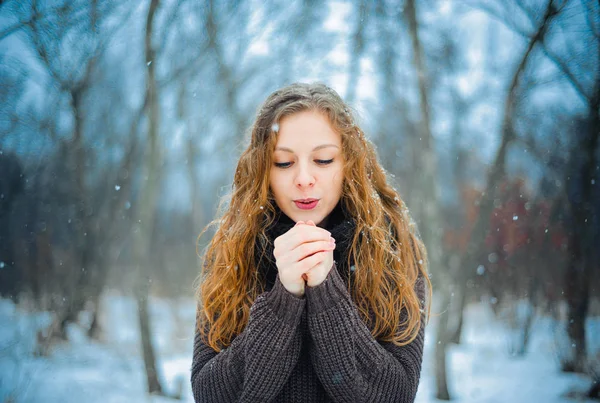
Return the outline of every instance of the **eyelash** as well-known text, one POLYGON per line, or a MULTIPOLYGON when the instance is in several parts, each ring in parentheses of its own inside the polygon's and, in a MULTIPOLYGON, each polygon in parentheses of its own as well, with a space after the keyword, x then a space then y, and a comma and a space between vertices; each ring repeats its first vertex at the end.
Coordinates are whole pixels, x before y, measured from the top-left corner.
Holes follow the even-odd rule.
MULTIPOLYGON (((275 166, 279 168, 284 168, 282 169, 288 168, 291 166, 291 162, 287 162, 285 163, 274 163, 275 166)), ((333 161, 333 159, 328 159, 330 160, 315 160, 316 163, 320 165, 328 165, 332 163, 333 161)))

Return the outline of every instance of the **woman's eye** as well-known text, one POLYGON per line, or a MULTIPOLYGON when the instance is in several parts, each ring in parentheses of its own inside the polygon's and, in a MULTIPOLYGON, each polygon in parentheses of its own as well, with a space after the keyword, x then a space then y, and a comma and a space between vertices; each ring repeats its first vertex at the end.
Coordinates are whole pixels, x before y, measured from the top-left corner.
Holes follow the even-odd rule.
POLYGON ((321 165, 327 165, 333 162, 333 159, 328 159, 330 160, 315 160, 316 162, 317 163, 321 165))
POLYGON ((290 162, 287 162, 283 163, 274 163, 275 166, 279 168, 287 168, 292 165, 291 164, 290 162))

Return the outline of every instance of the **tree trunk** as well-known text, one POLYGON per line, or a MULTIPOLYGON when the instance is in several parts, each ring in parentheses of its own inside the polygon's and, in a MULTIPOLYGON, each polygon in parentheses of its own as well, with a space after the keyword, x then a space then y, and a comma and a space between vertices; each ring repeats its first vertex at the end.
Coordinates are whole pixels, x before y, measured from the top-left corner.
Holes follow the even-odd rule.
POLYGON ((459 283, 466 283, 473 275, 477 266, 480 252, 484 249, 486 236, 489 230, 489 218, 493 211, 493 204, 497 188, 505 172, 505 163, 509 145, 516 139, 513 127, 513 120, 514 108, 517 98, 517 92, 522 75, 536 45, 543 40, 543 36, 551 19, 554 15, 554 7, 551 0, 545 12, 543 19, 535 34, 531 37, 525 52, 518 65, 510 84, 505 102, 501 131, 501 142, 493 163, 487 176, 485 189, 479 201, 479 209, 468 244, 460 265, 462 268, 459 283))
POLYGON ((162 388, 158 378, 158 372, 156 366, 155 354, 151 336, 151 329, 148 302, 148 287, 139 287, 144 289, 146 292, 145 299, 143 293, 139 293, 136 298, 138 307, 138 314, 141 337, 142 349, 147 379, 148 393, 153 394, 163 394, 162 388))
POLYGON ((523 356, 526 354, 531 334, 531 328, 536 315, 536 308, 538 304, 538 299, 537 297, 539 285, 542 283, 536 278, 528 279, 529 283, 528 292, 529 306, 521 328, 521 342, 517 353, 519 356, 523 356))
POLYGON ((456 302, 452 305, 456 308, 451 311, 454 318, 452 331, 449 331, 448 342, 455 344, 460 344, 462 332, 464 316, 463 314, 467 296, 467 289, 466 284, 460 284, 459 287, 460 288, 458 297, 455 298, 456 302))
MULTIPOLYGON (((237 106, 238 94, 239 90, 236 79, 234 77, 234 73, 226 60, 222 46, 219 40, 219 28, 217 18, 215 14, 215 7, 214 0, 209 0, 206 6, 206 19, 205 23, 209 49, 213 51, 218 67, 218 76, 220 84, 225 88, 227 106, 234 122, 234 133, 239 137, 232 140, 242 140, 246 124, 246 120, 243 114, 237 106)), ((222 144, 228 144, 226 141, 222 144)))
POLYGON ((159 121, 159 106, 156 79, 155 75, 156 67, 155 53, 152 44, 154 19, 160 0, 151 0, 147 16, 145 38, 145 57, 147 68, 146 94, 148 103, 148 146, 143 163, 145 171, 141 178, 142 184, 136 210, 135 230, 133 250, 133 257, 136 268, 136 277, 135 294, 138 308, 140 332, 144 362, 146 371, 148 392, 152 394, 163 394, 156 367, 154 349, 151 338, 151 323, 148 310, 149 289, 151 280, 149 271, 151 270, 149 256, 153 230, 160 176, 159 167, 161 156, 158 139, 159 121))
MULTIPOLYGON (((595 251, 599 240, 594 226, 596 210, 594 204, 593 183, 598 180, 597 173, 598 161, 597 156, 600 133, 600 69, 597 67, 593 90, 588 99, 588 118, 585 124, 583 132, 584 139, 572 153, 571 158, 581 160, 581 172, 578 176, 576 172, 568 173, 573 178, 578 178, 579 182, 575 185, 580 193, 580 200, 574 200, 570 202, 573 227, 571 233, 569 245, 571 254, 568 269, 565 276, 566 296, 568 307, 568 313, 567 332, 571 340, 571 352, 568 356, 573 359, 573 363, 563 363, 563 370, 582 372, 586 370, 587 353, 586 348, 585 325, 589 304, 592 273, 596 264, 595 251)), ((596 61, 600 63, 600 47, 596 48, 596 61)), ((572 77, 571 82, 575 88, 579 87, 572 77)))
POLYGON ((596 157, 600 127, 600 120, 598 116, 598 102, 593 102, 590 108, 590 118, 584 141, 574 150, 571 158, 582 159, 581 174, 572 173, 572 178, 579 178, 579 182, 575 185, 581 192, 581 198, 579 202, 571 201, 571 205, 573 220, 573 226, 569 242, 570 258, 568 268, 565 274, 565 292, 568 308, 567 332, 570 339, 569 353, 566 361, 561 364, 564 371, 582 372, 586 371, 587 354, 585 330, 585 323, 589 307, 591 278, 595 263, 592 258, 596 243, 594 230, 591 226, 594 221, 593 217, 595 213, 593 204, 592 181, 595 177, 594 172, 597 164, 596 157))
MULTIPOLYGON (((527 49, 514 75, 507 95, 501 132, 502 134, 501 143, 494 162, 488 175, 486 190, 482 196, 479 206, 479 213, 465 255, 462 260, 461 265, 465 277, 458 280, 465 282, 472 276, 472 270, 476 265, 479 251, 483 248, 486 234, 488 230, 488 218, 493 210, 493 202, 496 188, 504 174, 505 158, 509 144, 515 139, 512 122, 513 110, 516 98, 516 92, 520 79, 534 47, 542 39, 548 23, 553 16, 554 6, 549 2, 543 21, 528 45, 527 49)), ((419 80, 419 89, 421 96, 421 109, 424 117, 429 121, 428 106, 426 100, 426 87, 425 83, 426 73, 422 59, 417 31, 417 24, 414 0, 408 0, 406 4, 406 11, 409 22, 409 29, 414 51, 414 58, 419 80)), ((436 376, 442 376, 446 375, 445 364, 445 353, 446 345, 449 339, 445 333, 448 321, 443 315, 440 319, 436 348, 441 352, 436 354, 436 366, 440 367, 436 372, 436 376)), ((440 400, 449 398, 446 379, 437 379, 437 396, 440 400)), ((442 294, 440 298, 443 303, 450 302, 448 286, 451 280, 442 278, 441 283, 446 285, 439 288, 438 292, 442 294)), ((425 126, 424 146, 432 149, 428 141, 432 141, 429 127, 425 126)), ((437 255, 441 250, 441 243, 438 242, 433 252, 432 261, 435 270, 435 262, 440 260, 437 255)), ((429 212, 437 210, 432 208, 425 208, 425 216, 429 212)), ((444 272, 438 267, 439 272, 434 273, 439 275, 444 272)), ((428 181, 432 186, 434 181, 428 181)), ((428 245, 430 251, 433 245, 428 245)), ((434 220, 434 227, 438 221, 434 220)), ((435 194, 430 189, 430 194, 435 194)), ((439 308, 444 309, 445 305, 439 308)))
POLYGON ((414 0, 408 0, 406 4, 406 12, 409 24, 409 29, 412 42, 413 54, 413 62, 417 71, 421 117, 420 134, 420 141, 415 151, 421 154, 419 169, 422 179, 418 190, 421 194, 421 203, 423 207, 423 213, 421 217, 423 238, 427 245, 430 267, 433 273, 438 274, 444 273, 441 267, 441 255, 442 251, 441 234, 439 223, 438 191, 436 177, 437 162, 431 128, 428 95, 427 71, 424 62, 422 46, 418 34, 418 27, 414 0))
POLYGON ((87 333, 89 338, 95 340, 101 340, 102 336, 102 328, 99 321, 99 308, 100 296, 98 295, 93 302, 94 306, 93 305, 93 310, 91 314, 92 316, 92 320, 90 324, 90 328, 89 328, 87 333))
POLYGON ((353 104, 356 96, 356 90, 358 82, 360 78, 360 63, 364 47, 364 28, 366 24, 365 20, 367 16, 366 8, 367 6, 364 0, 359 1, 358 8, 357 19, 352 39, 353 43, 351 54, 351 60, 349 64, 350 69, 349 72, 345 100, 351 105, 353 104))
MULTIPOLYGON (((399 95, 396 89, 402 87, 402 83, 399 83, 396 70, 397 62, 397 56, 395 52, 397 45, 397 37, 398 33, 391 29, 390 21, 396 21, 400 15, 389 15, 383 2, 375 2, 375 18, 380 49, 377 63, 381 70, 382 80, 380 81, 379 96, 380 104, 386 107, 381 111, 379 128, 380 132, 380 144, 385 144, 385 147, 379 147, 378 151, 383 164, 395 175, 401 176, 402 170, 402 158, 399 158, 398 150, 408 153, 412 148, 405 143, 412 138, 407 135, 412 132, 410 123, 407 117, 407 104, 403 94, 399 95), (407 133, 400 137, 398 133, 407 133)), ((408 189, 415 189, 408 182, 412 179, 412 175, 402 175, 402 186, 408 189)), ((412 212, 413 204, 408 197, 410 193, 404 196, 407 204, 412 212)))
POLYGON ((197 133, 192 127, 191 118, 187 115, 183 117, 186 123, 188 135, 188 142, 186 151, 187 155, 187 164, 188 178, 190 187, 192 222, 192 230, 196 231, 202 224, 202 213, 200 195, 200 181, 197 174, 197 155, 196 142, 193 134, 197 133))
MULTIPOLYGON (((467 104, 460 94, 460 92, 456 84, 451 88, 451 98, 453 106, 452 153, 457 156, 453 166, 454 181, 456 189, 463 189, 468 181, 466 177, 467 171, 466 165, 468 156, 468 151, 464 149, 461 143, 461 139, 463 131, 462 123, 465 119, 468 108, 467 104)), ((455 344, 460 344, 463 325, 463 313, 467 298, 468 291, 466 282, 457 281, 453 290, 454 295, 450 301, 452 309, 448 310, 452 315, 451 325, 453 326, 449 336, 449 342, 455 344)), ((459 265, 460 261, 460 250, 458 254, 449 256, 448 260, 451 274, 454 278, 461 278, 465 268, 459 265)), ((470 205, 465 206, 463 222, 469 225, 470 221, 470 211, 473 207, 470 205)), ((449 67, 451 74, 456 74, 453 63, 449 63, 449 67)))
MULTIPOLYGON (((436 398, 440 400, 451 400, 448 388, 447 375, 446 352, 446 347, 449 342, 447 329, 448 325, 449 314, 447 310, 439 316, 438 326, 436 334, 435 357, 435 367, 436 389, 436 398)), ((439 292, 441 303, 440 305, 441 309, 450 305, 449 293, 445 291, 443 292, 439 292)), ((444 286, 443 288, 447 290, 444 286)))
POLYGON ((598 380, 594 380, 592 385, 590 389, 586 395, 590 398, 596 399, 600 399, 600 380, 596 379, 598 380))
MULTIPOLYGON (((430 123, 430 115, 428 97, 428 76, 421 43, 419 38, 417 16, 414 0, 407 0, 405 10, 412 46, 414 67, 417 73, 421 116, 420 145, 415 150, 421 157, 418 169, 422 174, 421 184, 417 188, 421 196, 421 205, 423 205, 421 220, 423 239, 427 247, 430 268, 430 272, 439 279, 437 292, 442 302, 438 309, 445 310, 449 303, 449 288, 450 282, 442 266, 442 248, 436 172, 437 163, 430 123)), ((446 333, 448 318, 447 310, 439 319, 436 349, 436 379, 437 391, 436 395, 438 399, 449 400, 450 396, 447 388, 445 347, 448 341, 446 333)))
POLYGON ((75 213, 74 222, 76 240, 72 246, 73 252, 76 257, 72 265, 68 266, 63 266, 62 270, 68 271, 69 282, 65 284, 63 297, 66 302, 62 308, 57 310, 59 326, 57 336, 63 340, 67 340, 67 324, 77 322, 78 314, 84 309, 86 298, 86 278, 90 269, 90 262, 89 245, 91 236, 90 229, 90 218, 89 197, 88 190, 85 184, 85 175, 87 170, 85 166, 86 158, 86 153, 83 135, 83 118, 82 109, 83 98, 86 88, 85 80, 71 88, 71 106, 74 123, 72 145, 72 150, 65 146, 64 150, 69 161, 69 168, 75 180, 75 213))

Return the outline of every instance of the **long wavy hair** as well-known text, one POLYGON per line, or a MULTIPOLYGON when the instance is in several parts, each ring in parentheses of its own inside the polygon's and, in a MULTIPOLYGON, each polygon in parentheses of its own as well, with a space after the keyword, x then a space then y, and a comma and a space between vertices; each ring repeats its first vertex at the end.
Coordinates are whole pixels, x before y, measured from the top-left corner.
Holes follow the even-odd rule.
POLYGON ((277 140, 278 123, 283 117, 306 110, 316 110, 327 116, 333 129, 340 134, 344 159, 344 177, 341 203, 357 225, 348 256, 348 268, 351 260, 356 267, 350 292, 362 318, 368 324, 374 337, 400 345, 408 344, 416 338, 422 321, 429 316, 431 285, 427 272, 427 259, 425 247, 403 201, 396 190, 388 184, 385 171, 378 163, 374 147, 355 123, 351 110, 334 90, 321 83, 309 84, 296 83, 278 90, 270 95, 259 110, 251 130, 250 144, 242 153, 236 168, 231 194, 221 201, 218 217, 204 228, 199 238, 211 227, 217 228, 203 255, 202 270, 199 278, 197 322, 198 330, 206 343, 217 351, 230 345, 234 337, 241 332, 248 323, 251 306, 259 294, 265 291, 255 263, 255 248, 260 248, 266 239, 266 230, 273 222, 277 213, 275 202, 269 187, 269 173, 273 162, 272 158, 277 140), (428 293, 427 302, 420 301, 415 290, 415 284, 420 277, 426 282, 428 293))

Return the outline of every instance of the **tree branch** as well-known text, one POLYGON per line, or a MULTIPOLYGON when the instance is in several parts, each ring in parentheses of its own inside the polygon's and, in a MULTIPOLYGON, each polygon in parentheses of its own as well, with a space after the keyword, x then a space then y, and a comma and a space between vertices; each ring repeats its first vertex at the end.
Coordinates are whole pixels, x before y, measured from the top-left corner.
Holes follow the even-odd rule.
POLYGON ((465 5, 469 6, 473 8, 481 11, 500 22, 512 31, 527 39, 531 39, 531 34, 530 34, 516 25, 514 22, 509 20, 506 16, 501 14, 496 10, 492 8, 487 5, 479 3, 466 3, 465 5))
POLYGON ((582 85, 578 81, 565 62, 562 60, 548 48, 544 42, 539 43, 543 52, 556 66, 567 78, 569 82, 580 96, 588 103, 592 102, 591 101, 591 95, 588 95, 582 85))
MULTIPOLYGON (((64 7, 59 7, 40 12, 36 5, 34 5, 34 13, 27 19, 18 22, 0 32, 0 41, 15 33, 21 29, 25 27, 32 27, 32 24, 41 22, 46 19, 49 19, 55 16, 60 12, 64 11, 64 7)), ((74 14, 70 20, 72 26, 73 25, 79 22, 79 18, 72 18, 74 17, 78 17, 82 14, 79 13, 86 7, 82 6, 79 8, 73 11, 79 14, 74 14)), ((0 5, 1 8, 1 2, 0 5)))
MULTIPOLYGON (((537 35, 541 35, 538 41, 533 41, 529 43, 538 42, 543 52, 557 67, 566 77, 568 81, 587 104, 591 101, 591 96, 587 94, 583 86, 578 81, 575 76, 571 71, 566 63, 550 50, 544 41, 546 31, 540 32, 538 31, 537 35)), ((494 9, 484 4, 476 3, 471 3, 469 5, 486 13, 499 21, 509 29, 525 38, 531 39, 533 35, 529 34, 518 27, 505 16, 500 14, 494 9)), ((566 3, 555 9, 554 0, 550 0, 548 4, 546 15, 540 27, 547 27, 550 20, 556 17, 565 7, 566 3)), ((521 9, 525 9, 521 2, 517 0, 517 3, 521 9)))
MULTIPOLYGON (((585 0, 580 0, 582 5, 586 10, 586 20, 590 28, 590 30, 594 35, 596 38, 600 40, 600 31, 598 31, 594 25, 593 20, 590 15, 593 15, 594 11, 591 6, 589 6, 585 0)), ((599 6, 600 8, 600 3, 599 6)))

